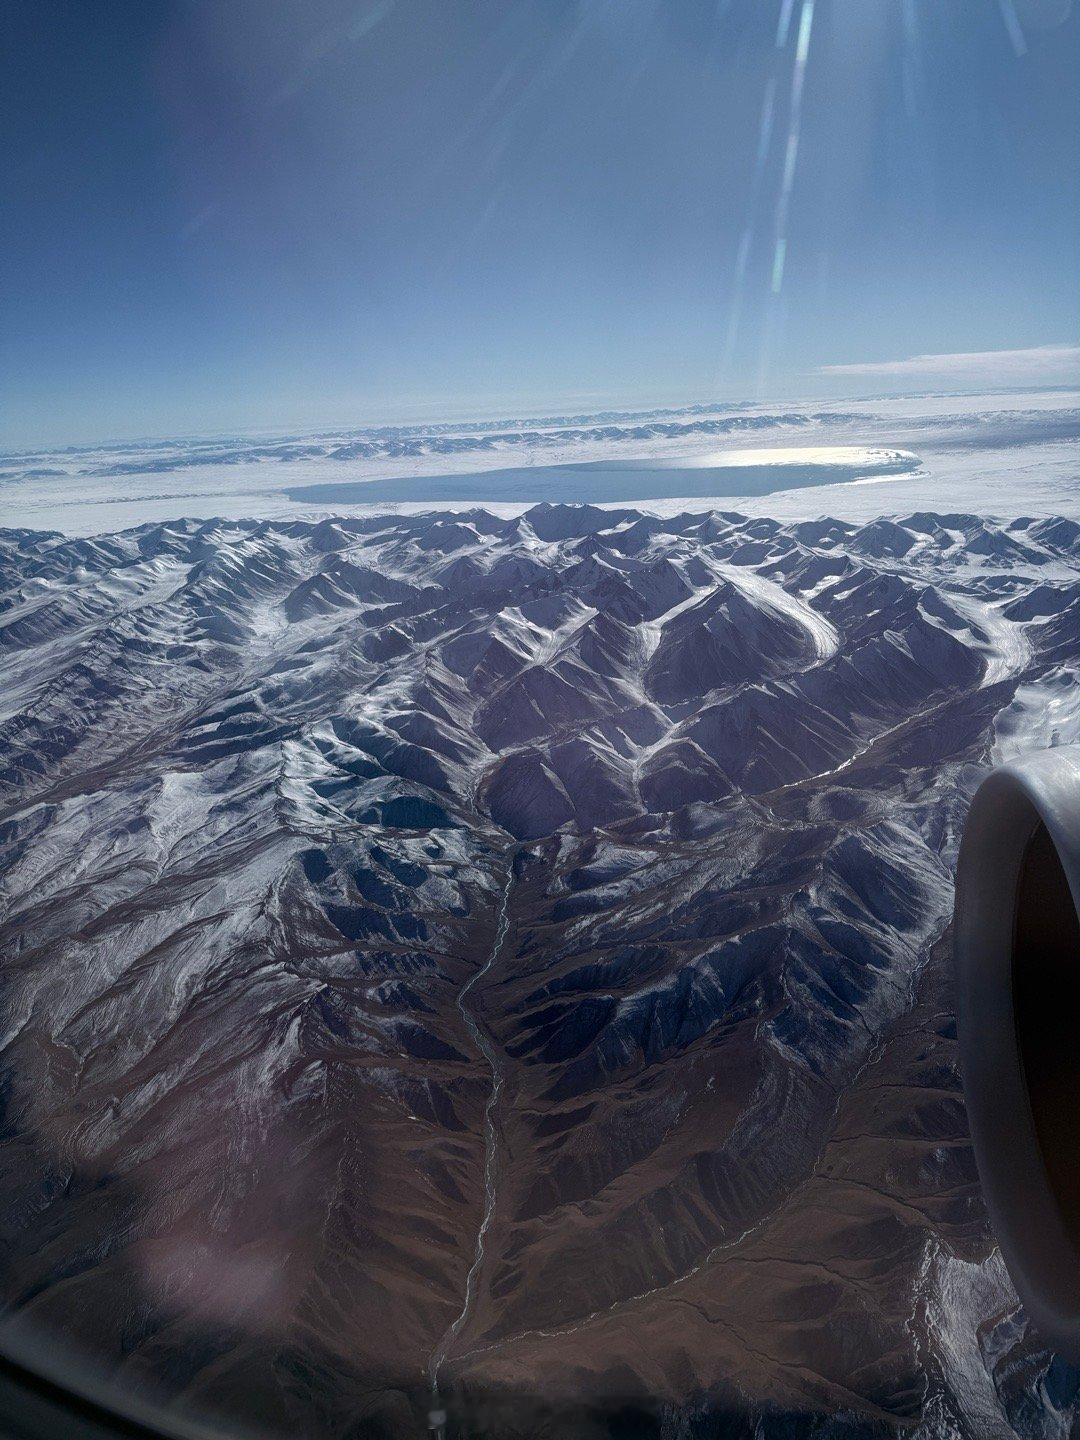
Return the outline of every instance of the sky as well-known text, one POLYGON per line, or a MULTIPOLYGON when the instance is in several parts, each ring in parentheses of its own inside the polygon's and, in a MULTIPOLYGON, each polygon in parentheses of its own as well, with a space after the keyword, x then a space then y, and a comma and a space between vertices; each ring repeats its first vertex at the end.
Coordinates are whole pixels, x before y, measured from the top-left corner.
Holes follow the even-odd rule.
POLYGON ((0 70, 4 221, 0 231, 0 444, 34 446, 116 438, 779 396, 1073 383, 1080 381, 1080 4, 1067 0, 347 0, 10 0, 0 70))

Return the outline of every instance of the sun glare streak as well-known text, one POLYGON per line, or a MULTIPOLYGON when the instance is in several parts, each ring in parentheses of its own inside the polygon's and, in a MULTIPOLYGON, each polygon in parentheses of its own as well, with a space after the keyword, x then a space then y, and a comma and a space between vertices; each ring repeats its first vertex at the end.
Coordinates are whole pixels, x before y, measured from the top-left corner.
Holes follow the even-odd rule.
POLYGON ((732 297, 721 371, 726 374, 730 371, 741 321, 749 266, 757 224, 757 217, 774 127, 777 81, 772 75, 767 82, 763 99, 759 124, 758 141, 747 212, 747 221, 740 240, 732 286, 732 297))
POLYGON ((781 49, 786 48, 795 4, 795 0, 783 0, 782 6, 779 17, 776 38, 776 48, 781 49))
POLYGON ((814 8, 814 0, 804 0, 800 26, 797 54, 797 65, 804 71, 808 55, 814 8))
POLYGON ((1027 44, 1025 34, 1015 7, 1014 0, 998 0, 998 4, 1007 33, 1017 56, 1021 57, 1027 53, 1027 44))
POLYGON ((803 0, 795 58, 793 67, 788 136, 776 216, 774 255, 772 273, 772 291, 778 295, 782 287, 788 247, 787 238, 787 227, 797 165, 801 133, 802 106, 813 21, 815 0, 803 0))
POLYGON ((767 84, 761 114, 754 180, 759 186, 768 155, 772 138, 777 83, 776 76, 771 76, 767 84))
MULTIPOLYGON (((816 0, 779 0, 775 41, 776 49, 786 51, 793 40, 786 137, 781 137, 773 219, 759 218, 777 129, 778 85, 775 75, 769 80, 764 95, 745 223, 736 250, 720 374, 731 376, 751 294, 751 275, 759 273, 754 259, 758 247, 769 247, 761 257, 763 292, 757 338, 757 386, 760 394, 766 388, 774 349, 782 340, 788 308, 784 299, 787 276, 795 249, 791 231, 794 194, 803 139, 804 103, 814 30, 816 0)), ((924 130, 928 123, 924 71, 927 55, 920 0, 899 0, 897 59, 903 112, 912 129, 909 183, 931 213, 934 192, 930 148, 924 130)), ((1029 53, 1024 24, 1034 23, 1030 11, 1036 0, 994 0, 1013 51, 1019 58, 1029 53)), ((1071 13, 1071 0, 1057 0, 1062 13, 1053 12, 1053 24, 1059 24, 1071 13)))
POLYGON ((909 119, 915 119, 918 112, 917 83, 919 54, 918 20, 915 0, 902 0, 902 26, 904 42, 901 60, 901 75, 902 91, 905 113, 909 119))
POLYGON ((787 307, 783 293, 784 277, 789 255, 788 226, 800 146, 803 102, 815 11, 815 0, 802 0, 792 71, 787 138, 774 219, 772 257, 767 296, 761 328, 757 372, 757 394, 763 395, 767 387, 773 354, 786 325, 787 307))

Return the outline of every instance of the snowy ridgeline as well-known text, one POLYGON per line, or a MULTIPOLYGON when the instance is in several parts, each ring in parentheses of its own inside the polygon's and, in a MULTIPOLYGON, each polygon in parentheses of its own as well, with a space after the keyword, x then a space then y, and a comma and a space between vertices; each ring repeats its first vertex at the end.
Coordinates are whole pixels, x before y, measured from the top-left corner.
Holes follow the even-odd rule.
POLYGON ((0 843, 7 1125, 2 1173, 6 1303, 59 1327, 184 1404, 340 1437, 360 1414, 393 1436, 417 1433, 433 1380, 478 1431, 584 1436, 598 1413, 634 1413, 647 1434, 711 1437, 726 1416, 789 1436, 833 1415, 836 1434, 1058 1435, 1071 1425, 1077 1379, 1040 1350, 992 1252, 966 1141, 947 991, 951 868, 967 799, 993 757, 1079 738, 1080 526, 1067 518, 996 522, 961 514, 783 524, 718 511, 670 516, 545 505, 508 520, 481 511, 299 522, 173 522, 80 541, 31 531, 0 531, 0 843))

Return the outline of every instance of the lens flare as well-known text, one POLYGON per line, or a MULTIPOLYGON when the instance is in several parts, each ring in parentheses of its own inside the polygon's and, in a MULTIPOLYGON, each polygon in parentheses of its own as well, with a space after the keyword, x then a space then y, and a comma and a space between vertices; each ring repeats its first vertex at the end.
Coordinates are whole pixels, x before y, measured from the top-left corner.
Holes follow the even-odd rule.
MULTIPOLYGON (((881 0, 858 0, 874 12, 870 27, 857 23, 864 15, 838 0, 776 0, 775 48, 782 68, 790 64, 785 133, 780 83, 775 72, 766 82, 745 217, 731 269, 720 376, 730 381, 750 309, 755 309, 756 365, 759 391, 766 386, 773 351, 782 336, 786 314, 784 293, 793 261, 800 255, 806 265, 806 246, 792 230, 792 214, 802 152, 807 141, 805 106, 809 66, 831 63, 825 58, 815 59, 815 25, 828 24, 834 37, 842 36, 846 63, 860 66, 868 84, 879 83, 871 63, 884 59, 894 67, 905 118, 913 129, 906 178, 912 196, 931 214, 934 208, 933 149, 928 130, 932 117, 925 73, 930 47, 939 42, 927 27, 936 17, 927 0, 900 0, 898 7, 881 0), (775 186, 769 219, 766 195, 771 177, 775 186), (773 145, 780 128, 780 144, 773 145)), ((1029 35, 1054 29, 1071 19, 1074 0, 985 0, 993 24, 995 9, 1014 57, 1021 59, 1029 54, 1029 35)), ((826 241, 814 240, 820 274, 827 266, 826 241)))

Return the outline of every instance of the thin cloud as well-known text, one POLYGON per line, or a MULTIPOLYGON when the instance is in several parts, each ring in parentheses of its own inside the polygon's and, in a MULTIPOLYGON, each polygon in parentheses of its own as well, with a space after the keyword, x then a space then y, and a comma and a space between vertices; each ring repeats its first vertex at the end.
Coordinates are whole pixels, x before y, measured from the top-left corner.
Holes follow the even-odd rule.
POLYGON ((817 373, 824 376, 849 377, 952 379, 958 381, 980 381, 986 383, 1063 383, 1080 382, 1080 345, 1055 344, 1023 349, 929 354, 878 362, 861 362, 822 366, 817 373))

